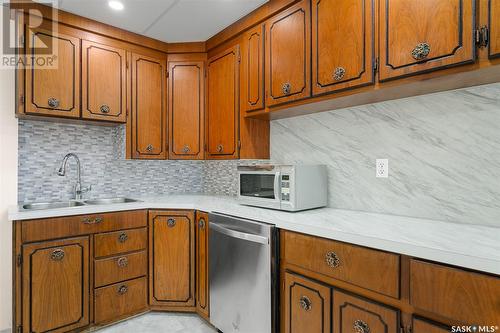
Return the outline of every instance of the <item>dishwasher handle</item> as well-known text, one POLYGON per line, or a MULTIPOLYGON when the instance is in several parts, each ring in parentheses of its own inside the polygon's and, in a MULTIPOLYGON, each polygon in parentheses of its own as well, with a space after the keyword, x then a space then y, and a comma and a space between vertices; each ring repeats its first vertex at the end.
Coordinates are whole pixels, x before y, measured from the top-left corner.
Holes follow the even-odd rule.
POLYGON ((212 230, 228 236, 234 238, 245 240, 256 243, 267 245, 269 244, 269 238, 262 236, 246 233, 227 228, 209 221, 209 226, 212 230))

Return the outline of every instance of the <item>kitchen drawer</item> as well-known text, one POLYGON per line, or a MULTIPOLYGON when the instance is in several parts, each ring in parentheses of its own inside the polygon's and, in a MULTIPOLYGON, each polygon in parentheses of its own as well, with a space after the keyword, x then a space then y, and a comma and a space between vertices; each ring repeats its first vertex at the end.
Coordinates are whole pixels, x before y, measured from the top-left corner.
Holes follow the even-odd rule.
POLYGON ((379 304, 370 300, 362 298, 357 296, 334 290, 333 295, 333 333, 369 332, 398 333, 399 321, 399 311, 379 304))
POLYGON ((94 257, 103 257, 128 252, 142 250, 147 248, 147 228, 140 228, 142 229, 122 230, 115 232, 106 233, 95 235, 94 240, 94 257))
POLYGON ((283 233, 284 249, 283 256, 287 263, 299 266, 308 270, 319 273, 395 298, 399 298, 399 283, 400 259, 399 255, 348 244, 321 238, 285 231, 283 233))
POLYGON ((29 242, 52 239, 76 236, 125 229, 143 227, 147 226, 147 210, 137 210, 135 211, 127 211, 108 213, 82 215, 23 221, 21 226, 22 242, 29 242))
POLYGON ((100 287, 106 285, 147 275, 147 255, 146 251, 143 251, 104 259, 95 260, 94 273, 95 277, 94 281, 95 287, 100 287))
POLYGON ((120 318, 147 310, 147 279, 145 277, 115 284, 105 287, 99 288, 95 290, 95 312, 94 319, 96 324, 109 322, 120 318))
POLYGON ((488 275, 472 272, 413 259, 410 262, 410 303, 416 308, 436 314, 464 324, 487 325, 500 325, 500 278, 488 275))

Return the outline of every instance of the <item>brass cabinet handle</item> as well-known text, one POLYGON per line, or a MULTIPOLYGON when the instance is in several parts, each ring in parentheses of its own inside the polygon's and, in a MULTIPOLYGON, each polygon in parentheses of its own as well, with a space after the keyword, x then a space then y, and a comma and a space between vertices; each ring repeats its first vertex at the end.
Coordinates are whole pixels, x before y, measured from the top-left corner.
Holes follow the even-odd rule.
POLYGON ((50 256, 51 260, 57 261, 61 261, 64 258, 65 254, 64 250, 59 248, 60 249, 56 249, 53 251, 52 252, 50 256))
POLYGON ((331 251, 325 255, 325 259, 328 266, 335 268, 339 267, 340 265, 340 259, 338 255, 335 252, 331 251))
POLYGON ((282 87, 283 94, 287 95, 290 94, 291 90, 291 84, 288 82, 287 82, 283 84, 282 87))
POLYGON ((152 144, 148 144, 146 148, 147 153, 148 152, 152 152, 154 148, 152 144))
POLYGON ((356 320, 354 323, 353 327, 355 332, 358 333, 369 333, 370 331, 370 329, 367 323, 362 320, 356 320))
POLYGON ((110 108, 109 106, 104 104, 105 105, 101 105, 100 108, 100 112, 106 114, 108 114, 110 112, 110 108))
POLYGON ((205 220, 202 218, 201 218, 198 223, 200 229, 204 229, 205 227, 205 220))
POLYGON ((169 218, 168 217, 167 222, 168 227, 174 227, 176 223, 175 219, 171 218, 169 218))
POLYGON ((121 243, 123 243, 128 240, 128 235, 125 233, 121 233, 118 237, 118 241, 121 243))
POLYGON ((299 303, 300 307, 306 311, 307 311, 311 310, 312 306, 312 301, 306 296, 301 296, 299 300, 299 303))
POLYGON ((415 45, 417 46, 412 50, 411 54, 414 59, 417 60, 422 60, 426 58, 429 54, 431 49, 429 44, 425 42, 415 45))
POLYGON ((98 224, 103 222, 103 218, 101 217, 97 217, 93 219, 86 217, 88 218, 85 218, 81 221, 85 224, 98 224))
POLYGON ((119 295, 123 295, 124 294, 128 291, 128 287, 126 285, 122 285, 118 288, 117 292, 119 295))
POLYGON ((121 267, 122 268, 127 266, 128 264, 128 259, 126 257, 122 257, 118 259, 117 258, 117 263, 118 267, 121 267))
POLYGON ((333 74, 333 77, 335 81, 339 81, 343 79, 345 75, 346 71, 345 68, 341 67, 336 67, 333 74))
POLYGON ((216 150, 217 148, 217 152, 221 153, 222 152, 224 147, 223 146, 222 144, 218 144, 216 150))
POLYGON ((52 108, 57 108, 60 104, 59 100, 55 98, 52 97, 48 99, 48 106, 52 108))
POLYGON ((187 145, 186 144, 183 148, 183 153, 187 153, 190 152, 190 147, 187 145))

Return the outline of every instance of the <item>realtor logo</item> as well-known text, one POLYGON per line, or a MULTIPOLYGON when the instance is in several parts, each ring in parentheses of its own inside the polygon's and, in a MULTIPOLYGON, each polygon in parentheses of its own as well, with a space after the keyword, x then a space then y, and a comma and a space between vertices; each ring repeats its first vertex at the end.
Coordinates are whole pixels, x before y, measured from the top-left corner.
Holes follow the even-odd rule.
POLYGON ((455 333, 494 333, 499 331, 499 327, 493 325, 489 326, 485 325, 483 326, 475 325, 472 325, 468 326, 452 326, 450 332, 455 333))

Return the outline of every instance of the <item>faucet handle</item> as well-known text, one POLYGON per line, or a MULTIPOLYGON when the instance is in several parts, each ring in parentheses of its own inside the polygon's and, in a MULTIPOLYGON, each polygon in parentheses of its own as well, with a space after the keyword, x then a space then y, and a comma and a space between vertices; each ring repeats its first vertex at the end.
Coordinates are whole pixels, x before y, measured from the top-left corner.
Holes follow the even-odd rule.
POLYGON ((87 186, 89 187, 82 187, 80 191, 81 191, 82 195, 84 193, 90 192, 92 189, 92 185, 87 186))

